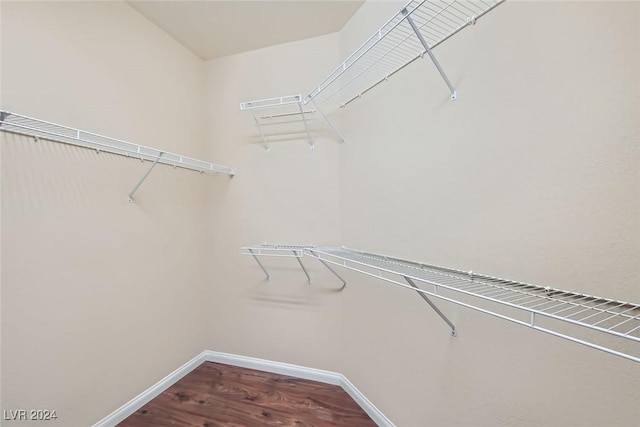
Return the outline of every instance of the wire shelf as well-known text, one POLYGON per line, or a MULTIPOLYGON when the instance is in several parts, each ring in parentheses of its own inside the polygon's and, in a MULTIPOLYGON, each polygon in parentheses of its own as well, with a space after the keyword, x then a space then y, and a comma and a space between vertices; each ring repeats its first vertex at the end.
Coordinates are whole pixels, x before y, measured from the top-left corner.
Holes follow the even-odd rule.
POLYGON ((253 111, 257 119, 264 120, 268 120, 281 117, 288 117, 315 113, 315 110, 309 108, 303 105, 301 95, 288 96, 244 102, 240 104, 241 111, 253 111))
POLYGON ((257 127, 261 137, 263 144, 269 153, 270 148, 264 132, 264 127, 271 124, 281 124, 290 122, 292 120, 302 122, 306 133, 307 139, 312 150, 316 149, 314 144, 307 121, 307 116, 312 115, 318 111, 340 139, 344 142, 344 139, 333 123, 320 108, 312 102, 317 107, 314 110, 303 101, 302 95, 291 95, 289 96, 280 97, 244 102, 240 103, 240 110, 250 112, 257 127))
MULTIPOLYGON (((284 245, 263 244, 259 245, 247 246, 241 248, 241 255, 251 255, 265 274, 267 279, 270 280, 271 276, 259 259, 260 256, 275 257, 292 257, 296 258, 307 279, 308 283, 311 283, 311 278, 307 269, 303 263, 302 259, 307 251, 313 252, 315 246, 311 245, 284 245)), ((346 281, 333 269, 325 262, 319 258, 319 262, 325 267, 342 282, 342 287, 338 290, 343 290, 346 285, 346 281)))
POLYGON ((0 111, 0 131, 24 135, 38 139, 42 139, 125 156, 133 157, 186 169, 198 171, 202 173, 221 173, 235 176, 235 169, 196 159, 108 137, 85 131, 6 111, 0 111))
POLYGON ((306 96, 296 95, 245 102, 240 104, 240 110, 251 112, 265 147, 269 151, 270 149, 262 127, 268 124, 271 119, 286 117, 298 117, 304 124, 310 146, 314 147, 305 116, 312 113, 319 112, 341 141, 346 142, 344 137, 324 110, 331 111, 338 107, 344 107, 416 60, 427 54, 448 86, 453 100, 457 97, 455 89, 432 52, 435 47, 468 26, 475 24, 477 20, 506 0, 411 0, 306 96))
MULTIPOLYGON (((452 329, 452 335, 456 336, 456 329, 452 322, 432 303, 429 297, 438 298, 574 342, 640 363, 640 304, 509 280, 365 252, 342 247, 280 246, 314 258, 329 268, 330 264, 363 274, 417 292, 452 329)), ((270 249, 263 246, 253 246, 253 250, 270 249)), ((269 278, 265 269, 256 257, 256 259, 269 278)))
MULTIPOLYGON (((423 40, 431 50, 463 29, 473 24, 480 18, 506 0, 411 0, 303 99, 305 103, 313 100, 324 105, 330 110, 336 107, 344 107, 397 72, 427 53, 423 40), (413 23, 419 31, 419 36, 413 27, 413 23)), ((456 99, 454 90, 451 98, 456 99)), ((436 65, 442 73, 436 61, 436 65)))
POLYGON ((287 245, 265 244, 260 245, 246 246, 241 248, 241 254, 245 255, 268 256, 293 257, 300 258, 304 256, 304 251, 309 248, 313 248, 313 245, 287 245))

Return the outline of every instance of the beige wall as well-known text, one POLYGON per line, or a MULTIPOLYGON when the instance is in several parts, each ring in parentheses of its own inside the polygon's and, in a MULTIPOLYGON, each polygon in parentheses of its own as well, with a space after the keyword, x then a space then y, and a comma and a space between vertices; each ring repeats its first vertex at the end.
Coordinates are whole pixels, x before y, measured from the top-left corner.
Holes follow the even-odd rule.
POLYGON ((274 279, 269 284, 254 259, 240 255, 240 247, 247 244, 272 243, 298 243, 333 244, 340 241, 340 221, 338 207, 340 187, 339 157, 343 147, 321 122, 311 122, 316 149, 311 151, 301 122, 269 127, 265 132, 271 141, 271 152, 266 153, 250 115, 239 110, 240 102, 298 93, 309 89, 329 72, 338 61, 338 34, 333 34, 207 62, 207 121, 209 125, 209 156, 238 167, 238 174, 227 187, 215 185, 210 188, 207 232, 212 256, 209 268, 211 322, 208 332, 208 345, 211 349, 329 369, 339 370, 342 296, 334 291, 339 283, 313 262, 305 261, 316 286, 308 286, 304 274, 294 258, 266 261, 274 279))
MULTIPOLYGON (((59 420, 46 424, 71 427, 91 425, 205 349, 204 250, 204 188, 212 182, 229 182, 227 177, 213 177, 158 165, 136 194, 136 203, 127 203, 127 195, 149 165, 132 159, 15 136, 2 134, 2 409, 56 409, 59 420)), ((204 64, 195 56, 122 2, 2 2, 2 108, 130 141, 193 156, 204 155, 204 64)), ((2 426, 33 424, 3 421, 2 426)))
POLYGON ((632 425, 638 418, 639 373, 636 364, 446 303, 439 304, 458 326, 459 336, 451 339, 443 322, 414 294, 343 271, 350 285, 340 294, 337 280, 318 264, 305 260, 313 280, 311 287, 294 259, 267 260, 273 279, 268 283, 254 260, 239 254, 241 245, 264 242, 338 244, 521 280, 639 302, 637 255, 640 251, 639 100, 638 2, 508 2, 435 50, 458 92, 458 101, 449 102, 445 85, 427 60, 418 62, 334 116, 349 143, 341 145, 321 121, 311 123, 317 150, 310 151, 299 123, 270 129, 272 153, 265 153, 250 116, 239 111, 238 102, 308 91, 400 7, 402 2, 366 2, 342 32, 203 63, 122 3, 2 3, 2 108, 234 166, 239 173, 232 181, 159 166, 139 191, 136 204, 127 204, 126 195, 147 166, 124 158, 10 136, 2 138, 2 409, 51 407, 59 412, 59 425, 90 425, 205 348, 342 372, 398 426, 538 425, 632 425))
MULTIPOLYGON (((414 64, 345 109, 340 116, 348 143, 342 152, 341 199, 342 243, 348 246, 468 270, 626 300, 640 301, 638 258, 640 251, 640 159, 638 150, 640 107, 640 61, 639 4, 635 2, 507 2, 434 51, 458 91, 458 100, 450 103, 446 86, 427 59, 414 64)), ((343 372, 399 426, 516 425, 596 426, 636 424, 639 414, 640 372, 634 363, 446 303, 438 303, 459 329, 459 337, 449 338, 447 326, 414 294, 350 274, 350 292, 344 294, 343 372)), ((342 32, 342 45, 352 49, 373 30, 366 16, 377 17, 390 5, 367 2, 342 32)))
MULTIPOLYGON (((209 348, 342 371, 399 426, 535 425, 629 425, 637 420, 638 371, 634 363, 446 303, 439 304, 458 326, 460 336, 451 339, 445 324, 414 294, 343 271, 350 284, 342 294, 319 296, 336 281, 319 268, 312 288, 304 286, 304 277, 294 261, 265 260, 274 278, 267 284, 254 260, 232 253, 239 245, 264 242, 338 244, 541 284, 635 301, 639 300, 637 257, 639 251, 638 136, 638 4, 628 3, 509 3, 504 5, 437 49, 436 53, 459 91, 458 101, 450 103, 445 85, 427 60, 416 63, 334 116, 349 142, 342 146, 328 132, 312 154, 302 138, 274 144, 270 155, 263 152, 249 115, 233 110, 234 103, 304 90, 327 74, 339 61, 325 64, 323 39, 314 39, 212 61, 207 64, 210 150, 242 171, 228 188, 213 189, 210 237, 214 257, 209 271, 220 280, 220 288, 213 287, 209 348)), ((367 2, 338 36, 341 59, 362 43, 401 3, 367 2)), ((280 133, 290 140, 289 127, 280 133)))
MULTIPOLYGON (((444 82, 426 60, 414 65, 344 111, 345 132, 349 140, 366 140, 368 144, 349 144, 344 151, 342 206, 344 242, 354 245, 442 264, 537 283, 547 283, 623 299, 639 300, 637 254, 640 250, 640 211, 637 182, 639 178, 638 159, 638 48, 637 4, 629 2, 508 2, 435 50, 458 91, 459 99, 451 104, 444 82), (356 206, 368 212, 366 219, 386 227, 357 226, 363 224, 356 206), (533 33, 538 19, 523 19, 524 15, 545 20, 545 31, 533 33), (603 276, 617 284, 602 288, 603 276), (382 125, 372 126, 372 117, 382 125)), ((350 26, 344 32, 364 38, 350 26)), ((359 13, 367 13, 368 2, 359 13)))

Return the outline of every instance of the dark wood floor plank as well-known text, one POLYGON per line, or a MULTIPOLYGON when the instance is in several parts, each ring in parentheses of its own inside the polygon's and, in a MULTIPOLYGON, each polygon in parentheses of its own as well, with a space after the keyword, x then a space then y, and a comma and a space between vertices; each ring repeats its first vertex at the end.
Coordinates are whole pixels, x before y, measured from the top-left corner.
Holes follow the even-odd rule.
POLYGON ((268 426, 291 427, 375 427, 376 425, 341 387, 282 375, 209 362, 205 362, 121 423, 119 427, 241 427, 268 426))

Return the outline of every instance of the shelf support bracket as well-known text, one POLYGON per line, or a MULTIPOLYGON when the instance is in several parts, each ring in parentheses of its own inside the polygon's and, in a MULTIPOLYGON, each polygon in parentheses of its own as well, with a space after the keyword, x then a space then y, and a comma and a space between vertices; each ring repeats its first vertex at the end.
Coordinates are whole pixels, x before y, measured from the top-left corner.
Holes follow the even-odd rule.
POLYGON ((306 276, 308 280, 308 283, 311 283, 311 279, 306 269, 301 260, 298 256, 296 251, 293 251, 295 257, 299 263, 306 276))
POLYGON ((309 132, 307 121, 302 106, 302 102, 298 102, 298 105, 301 116, 304 124, 305 130, 307 135, 311 150, 315 150, 315 147, 313 141, 309 132))
POLYGON ((456 329, 454 325, 437 307, 423 292, 420 292, 421 289, 407 276, 403 276, 405 280, 409 283, 409 285, 417 290, 419 295, 425 300, 442 319, 450 326, 451 330, 451 335, 455 337, 457 334, 456 329))
POLYGON ((332 129, 334 132, 340 139, 342 143, 346 143, 346 141, 344 137, 341 133, 337 128, 333 122, 317 104, 313 98, 310 98, 310 100, 313 105, 320 113, 332 129))
POLYGON ((319 261, 332 273, 343 283, 343 286, 339 289, 342 290, 346 287, 346 281, 333 269, 322 259, 314 251, 310 250, 308 251, 319 261))
POLYGON ((134 194, 145 180, 159 161, 164 154, 164 152, 160 152, 159 156, 158 156, 141 179, 129 194, 128 196, 128 200, 129 202, 133 202, 133 196, 134 194))
POLYGON ((457 96, 456 90, 455 89, 437 60, 417 26, 409 14, 408 10, 405 8, 400 12, 405 16, 407 21, 410 25, 432 61, 437 69, 449 88, 451 93, 451 101, 455 100, 457 96))
POLYGON ((258 258, 255 254, 251 248, 248 249, 251 254, 262 270, 265 274, 267 278, 267 280, 270 280, 270 276, 269 274, 258 258))
POLYGON ((270 147, 267 142, 261 126, 258 120, 253 111, 251 111, 252 116, 256 125, 258 129, 264 145, 267 152, 269 153, 270 151, 270 147))

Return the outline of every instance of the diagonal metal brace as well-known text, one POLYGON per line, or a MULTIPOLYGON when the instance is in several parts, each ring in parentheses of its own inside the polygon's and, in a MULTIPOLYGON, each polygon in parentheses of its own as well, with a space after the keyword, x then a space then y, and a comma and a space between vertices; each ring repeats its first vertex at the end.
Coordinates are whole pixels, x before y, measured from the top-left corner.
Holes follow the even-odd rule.
POLYGON ((319 261, 332 273, 343 283, 343 286, 339 289, 343 290, 347 284, 345 280, 333 269, 313 251, 309 250, 310 253, 319 261))
POLYGON ((315 146, 310 134, 306 118, 305 119, 305 114, 302 107, 302 103, 298 101, 298 105, 301 117, 304 124, 305 131, 310 145, 310 150, 315 150, 315 146))
POLYGON ((418 294, 431 306, 434 310, 451 328, 451 335, 455 337, 457 334, 456 329, 454 325, 437 307, 423 292, 420 292, 421 290, 408 276, 403 276, 405 280, 409 283, 409 285, 418 290, 418 294))
POLYGON ((444 71, 428 45, 422 34, 416 25, 406 8, 403 8, 401 12, 406 18, 407 21, 410 25, 427 53, 449 88, 451 93, 451 101, 455 100, 457 96, 456 91, 452 84, 446 75, 444 71))
POLYGON ((164 152, 160 152, 159 156, 158 156, 150 167, 141 179, 129 194, 128 196, 128 200, 129 202, 133 202, 133 196, 134 194, 145 180, 159 161, 164 154, 164 152))
POLYGON ((306 269, 301 260, 301 257, 299 257, 296 251, 293 251, 295 257, 299 263, 306 276, 308 280, 308 283, 311 283, 311 279, 306 269))
POLYGON ((313 98, 310 98, 311 103, 313 104, 317 111, 319 111, 322 116, 332 129, 334 132, 340 139, 342 143, 345 143, 346 141, 344 137, 338 129, 333 122, 317 104, 313 98))
POLYGON ((255 123, 258 129, 264 145, 266 150, 269 154, 270 148, 269 144, 268 144, 261 125, 260 124, 253 110, 252 109, 251 113, 255 123))
POLYGON ((271 279, 269 274, 263 265, 255 254, 251 248, 248 248, 249 251, 253 257, 265 274, 267 278, 267 280, 269 280, 271 279))

